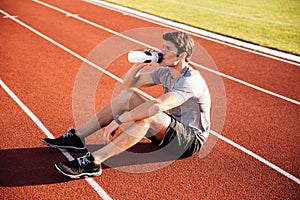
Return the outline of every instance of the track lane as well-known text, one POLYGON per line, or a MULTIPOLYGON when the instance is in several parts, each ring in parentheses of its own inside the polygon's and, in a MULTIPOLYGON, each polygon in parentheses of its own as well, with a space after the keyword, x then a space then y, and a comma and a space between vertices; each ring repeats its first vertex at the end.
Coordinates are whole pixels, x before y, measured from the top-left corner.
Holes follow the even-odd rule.
POLYGON ((158 192, 158 194, 159 194, 159 193, 158 192))
MULTIPOLYGON (((255 152, 257 148, 250 147, 252 148, 249 149, 253 149, 254 153, 255 152)), ((260 143, 255 142, 256 145, 256 143, 260 145, 258 146, 261 146, 260 143)), ((295 166, 292 164, 291 164, 291 166, 295 166)), ((248 145, 250 144, 246 145, 246 146, 250 146, 248 145)), ((288 151, 289 153, 291 152, 289 151, 288 151)), ((286 156, 281 156, 284 157, 286 156)), ((246 141, 248 141, 247 139, 246 141)), ((260 122, 259 123, 260 125, 260 122)), ((250 133, 251 135, 251 132, 250 133)), ((272 145, 272 142, 271 143, 272 145)), ((293 167, 291 167, 291 168, 292 168, 293 167)))
MULTIPOLYGON (((268 112, 264 114, 266 115, 261 115, 261 113, 257 113, 261 116, 259 117, 252 116, 252 118, 248 119, 245 116, 245 122, 242 124, 237 124, 238 126, 234 126, 234 129, 229 130, 228 133, 233 132, 234 135, 237 132, 246 132, 248 135, 241 137, 238 134, 231 138, 235 141, 240 142, 245 146, 250 149, 251 149, 255 152, 259 152, 259 155, 262 155, 268 159, 270 159, 273 161, 280 160, 284 160, 288 161, 290 159, 282 159, 285 158, 289 158, 292 156, 293 160, 295 160, 294 155, 298 155, 297 148, 291 148, 297 146, 296 144, 292 144, 287 143, 284 154, 282 150, 278 150, 279 152, 276 151, 273 144, 277 142, 274 141, 282 141, 286 140, 286 135, 279 135, 279 139, 277 135, 278 134, 272 133, 281 130, 280 123, 281 118, 279 117, 277 118, 278 122, 270 120, 267 123, 270 129, 273 129, 273 132, 268 130, 268 128, 262 127, 257 131, 264 130, 262 135, 262 133, 258 133, 259 136, 261 134, 264 139, 263 141, 268 141, 268 146, 273 148, 270 148, 272 153, 267 153, 262 149, 260 152, 259 149, 263 144, 257 142, 257 137, 251 137, 253 134, 253 130, 255 130, 255 127, 261 127, 261 121, 263 121, 267 118, 272 118, 273 114, 268 112), (245 124, 249 124, 250 131, 249 129, 238 131, 240 128, 239 126, 243 127, 245 124), (273 135, 277 136, 277 138, 272 138, 272 134, 273 135), (271 158, 275 155, 279 156, 276 158, 271 158), (255 124, 252 119, 256 119, 255 124), (236 132, 231 130, 237 130, 236 132), (294 152, 291 155, 290 152, 294 152), (249 143, 247 142, 253 140, 249 143), (237 136, 237 140, 235 139, 237 136), (267 116, 270 115, 270 117, 267 116), (249 120, 249 122, 246 121, 249 120)), ((292 121, 285 122, 285 124, 290 124, 290 130, 287 131, 290 133, 294 132, 293 126, 297 128, 297 117, 291 117, 292 121)), ((243 113, 237 112, 228 112, 231 113, 236 113, 237 117, 232 118, 234 119, 240 118, 238 117, 243 115, 248 112, 244 112, 248 108, 242 108, 243 113)), ((297 173, 298 169, 294 167, 293 163, 291 163, 288 168, 297 173)), ((288 135, 288 141, 298 141, 294 139, 293 134, 292 134, 288 135)), ((239 94, 233 96, 232 103, 236 101, 235 97, 242 96, 239 94)), ((291 113, 297 113, 297 108, 293 108, 291 113)), ((262 101, 261 104, 257 104, 256 106, 260 107, 264 105, 262 101)), ((270 108, 270 110, 274 110, 276 111, 280 105, 275 108, 270 108)), ((254 109, 250 115, 255 115, 253 114, 257 112, 254 109)), ((235 124, 235 120, 233 120, 231 124, 235 124)), ((282 111, 286 109, 278 109, 282 111)), ((239 92, 239 89, 234 90, 239 92)), ((283 113, 280 115, 282 116, 285 114, 283 113)), ((256 98, 254 94, 253 98, 256 98)), ((249 101, 250 105, 252 103, 249 101)), ((272 103, 269 104, 272 105, 272 103)))

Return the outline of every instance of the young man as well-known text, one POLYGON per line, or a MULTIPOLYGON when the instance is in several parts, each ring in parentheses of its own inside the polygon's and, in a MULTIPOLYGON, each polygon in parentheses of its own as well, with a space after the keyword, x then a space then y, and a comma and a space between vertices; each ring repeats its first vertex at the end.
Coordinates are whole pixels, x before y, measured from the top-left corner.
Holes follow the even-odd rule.
POLYGON ((120 127, 122 129, 122 133, 102 148, 92 153, 88 152, 86 155, 69 162, 61 162, 55 164, 56 168, 63 174, 72 178, 78 178, 86 176, 94 176, 102 174, 101 165, 105 160, 126 150, 136 144, 144 137, 150 133, 153 135, 149 138, 155 146, 163 148, 179 156, 176 158, 190 156, 197 152, 206 140, 208 136, 210 127, 210 95, 206 84, 199 72, 190 67, 188 63, 192 54, 194 46, 194 42, 190 36, 182 32, 171 32, 163 35, 164 42, 162 51, 163 59, 159 67, 150 72, 140 72, 147 64, 143 63, 137 63, 128 71, 123 80, 128 89, 123 91, 83 126, 76 130, 72 129, 68 130, 66 134, 56 139, 43 139, 44 143, 52 147, 67 149, 85 150, 84 138, 93 133, 101 128, 105 127, 104 135, 108 141, 111 134, 120 127), (133 87, 150 86, 160 84, 164 87, 164 94, 153 100, 147 100, 132 90, 133 87))

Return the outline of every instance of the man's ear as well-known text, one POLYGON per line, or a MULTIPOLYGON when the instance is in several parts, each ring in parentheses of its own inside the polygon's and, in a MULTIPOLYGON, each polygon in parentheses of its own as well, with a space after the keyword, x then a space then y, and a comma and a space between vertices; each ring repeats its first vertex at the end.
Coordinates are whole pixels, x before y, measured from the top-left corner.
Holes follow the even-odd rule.
POLYGON ((183 59, 181 58, 185 59, 187 55, 186 52, 182 52, 181 54, 177 54, 177 56, 179 59, 183 59))

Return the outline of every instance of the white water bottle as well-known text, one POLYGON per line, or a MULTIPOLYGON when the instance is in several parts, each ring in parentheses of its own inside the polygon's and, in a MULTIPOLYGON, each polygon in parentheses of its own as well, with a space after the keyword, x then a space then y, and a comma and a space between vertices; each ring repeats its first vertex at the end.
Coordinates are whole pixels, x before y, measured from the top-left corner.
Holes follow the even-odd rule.
POLYGON ((163 55, 162 53, 152 52, 133 51, 132 51, 130 51, 128 55, 128 58, 129 62, 134 63, 141 62, 154 64, 152 63, 160 63, 163 59, 163 55))

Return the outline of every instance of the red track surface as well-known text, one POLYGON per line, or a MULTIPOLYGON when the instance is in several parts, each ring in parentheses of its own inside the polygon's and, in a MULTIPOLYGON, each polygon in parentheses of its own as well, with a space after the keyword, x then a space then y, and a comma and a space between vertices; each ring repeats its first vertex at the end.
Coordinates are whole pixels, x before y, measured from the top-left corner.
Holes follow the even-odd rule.
MULTIPOLYGON (((200 159, 197 155, 190 158, 176 161, 161 169, 147 173, 131 173, 112 168, 105 168, 102 175, 94 179, 112 199, 300 199, 300 188, 299 184, 240 150, 219 139, 212 151, 205 157, 200 159)), ((55 137, 61 135, 69 125, 74 124, 72 105, 72 99, 74 83, 82 61, 61 49, 1 14, 0 23, 0 39, 1 79, 42 122, 55 137)), ((0 199, 90 199, 100 197, 97 193, 84 179, 72 181, 58 174, 54 166, 55 162, 66 160, 60 151, 46 147, 41 143, 41 139, 47 136, 42 131, 3 89, 0 89, 1 103, 1 120, 0 124, 1 138, 0 199)), ((222 135, 271 162, 296 177, 300 177, 299 157, 300 153, 299 136, 300 109, 297 105, 224 78, 223 80, 226 92, 226 118, 222 135)), ((221 72, 274 92, 295 100, 300 101, 300 72, 299 66, 275 60, 199 38, 194 37, 213 59, 221 72)), ((11 15, 16 15, 18 19, 85 58, 99 43, 114 35, 29 0, 1 0, 0 9, 11 15)), ((157 25, 110 10, 77 0, 71 1, 46 0, 52 5, 119 32, 141 27, 156 27, 157 25)), ((98 109, 111 99, 113 85, 117 82, 112 79, 104 76, 99 83, 96 96, 98 109)), ((122 67, 115 63, 108 69, 116 75, 122 76, 130 66, 122 60, 122 67)), ((150 163, 137 163, 133 160, 128 162, 118 163, 118 167, 143 167, 150 163)), ((161 90, 155 89, 149 92, 153 95, 158 95, 161 90)), ((150 165, 163 163, 163 161, 155 160, 150 165)), ((137 150, 144 148, 138 145, 137 150)), ((74 157, 81 155, 72 153, 74 157)))

